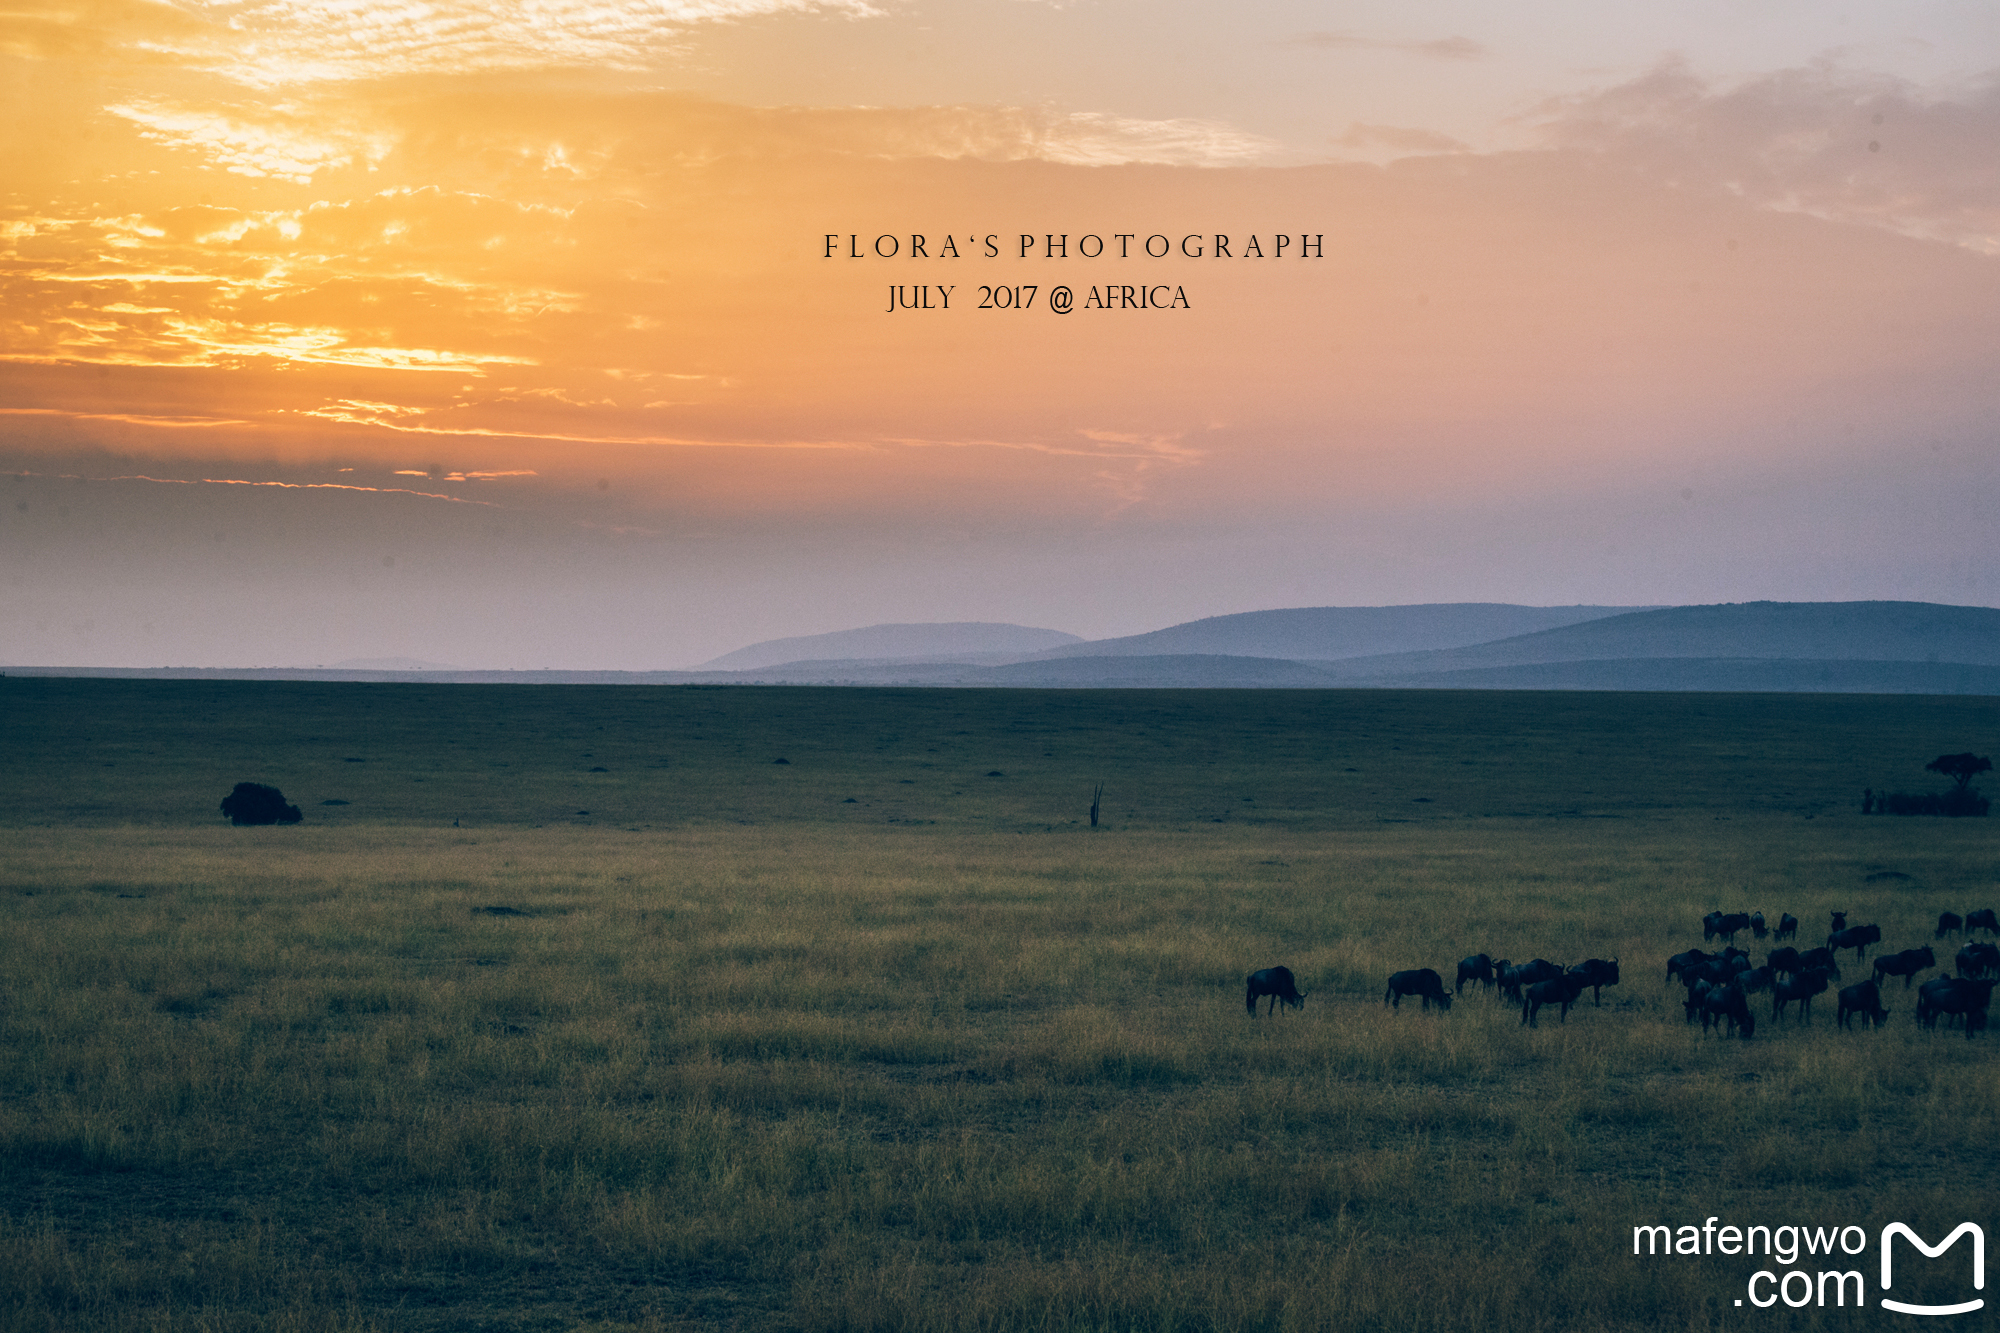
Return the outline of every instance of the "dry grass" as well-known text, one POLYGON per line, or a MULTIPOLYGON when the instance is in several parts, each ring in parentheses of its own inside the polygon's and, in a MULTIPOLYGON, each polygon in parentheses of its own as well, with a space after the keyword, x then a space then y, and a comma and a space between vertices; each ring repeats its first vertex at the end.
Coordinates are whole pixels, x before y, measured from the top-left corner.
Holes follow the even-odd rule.
MULTIPOLYGON (((26 809, 5 833, 0 920, 0 1329, 1710 1329, 1746 1321, 1729 1303, 1762 1260, 1635 1261, 1630 1229, 1639 1222, 1914 1223, 1929 1233, 2000 1198, 1991 1151, 2000 1117, 1993 1040, 1917 1031, 1900 990, 1882 1032, 1836 1033, 1830 1010, 1729 1043, 1687 1028, 1661 975, 1710 907, 1795 911, 1814 943, 1832 907, 1881 923, 1890 950, 1928 939, 1936 911, 1998 900, 1987 821, 1866 820, 1821 809, 1672 808, 1672 791, 1724 785, 1698 733, 1617 819, 1436 813, 1392 825, 1352 804, 1261 822, 1128 818, 1100 831, 1026 823, 1013 792, 924 824, 847 822, 759 795, 757 824, 709 814, 667 827, 324 818, 290 830, 104 820, 81 832, 26 809), (1516 1011, 1470 993, 1447 1014, 1381 1006, 1384 977, 1482 950, 1519 958, 1620 957, 1625 982, 1559 1022, 1525 1030, 1516 1011), (1303 1012, 1250 1021, 1241 1009, 1244 972, 1282 961, 1312 994, 1303 1012)), ((1516 793, 1555 786, 1549 740, 1524 725, 1519 746, 1482 751, 1516 793)), ((1197 711, 1165 739, 1205 735, 1254 788, 1259 750, 1197 711)), ((1845 1327, 1855 1315, 1758 1310, 1758 1328, 1845 1327)), ((436 778, 457 791, 498 751, 473 751, 436 778)), ((1604 734, 1557 728, 1563 750, 1613 748, 1604 734)), ((1389 730, 1374 763, 1398 766, 1412 735, 1389 730)), ((714 788, 729 764, 681 755, 714 788)))

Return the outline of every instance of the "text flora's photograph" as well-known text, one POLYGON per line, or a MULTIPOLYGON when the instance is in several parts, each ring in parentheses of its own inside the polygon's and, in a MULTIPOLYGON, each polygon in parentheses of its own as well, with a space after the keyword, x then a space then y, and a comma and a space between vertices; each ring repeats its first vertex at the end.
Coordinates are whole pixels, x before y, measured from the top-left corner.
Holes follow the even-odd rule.
POLYGON ((2000 12, 1947 3, 1612 11, 1571 1, 1217 5, 1211 0, 745 0, 321 5, 300 0, 25 0, 0 22, 0 1330, 1636 1330, 1986 1328, 2000 1090, 1987 1015, 2000 966, 2000 857, 1987 793, 2000 732, 2000 618, 1986 537, 2000 492, 2000 12))

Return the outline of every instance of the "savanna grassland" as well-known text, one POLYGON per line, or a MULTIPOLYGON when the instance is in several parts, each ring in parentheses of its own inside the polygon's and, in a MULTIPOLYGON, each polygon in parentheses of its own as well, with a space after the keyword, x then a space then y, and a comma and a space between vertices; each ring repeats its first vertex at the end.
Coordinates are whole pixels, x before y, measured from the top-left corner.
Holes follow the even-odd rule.
MULTIPOLYGON (((1882 925, 1885 952, 1929 942, 1937 911, 2000 905, 2000 820, 1861 817, 1861 788, 1924 790, 1934 755, 2000 748, 2000 700, 1965 698, 1337 692, 1070 692, 256 684, 6 678, 0 694, 0 1330, 1274 1330, 1837 1329, 1916 1322, 1878 1310, 1734 1307, 1763 1258, 1633 1258, 1635 1224, 1860 1225, 1872 1301, 1876 1231, 1902 1219, 1934 1239, 2000 1200, 2000 1033, 1922 1032, 1899 985, 1881 1031, 1836 1032, 1830 993, 1813 1013, 1728 1042, 1686 1025, 1663 969, 1711 909, 1796 913, 1816 945, 1834 908, 1882 925), (1381 1005, 1386 974, 1479 953, 1621 960, 1622 984, 1531 1031, 1512 1008, 1471 990, 1447 1013, 1381 1005), (216 804, 241 780, 275 783, 306 812, 298 827, 230 828, 216 804), (1304 1011, 1246 1017, 1244 973, 1283 962, 1310 992, 1304 1011)), ((1992 1309, 1926 1327, 1993 1327, 1992 1309)))

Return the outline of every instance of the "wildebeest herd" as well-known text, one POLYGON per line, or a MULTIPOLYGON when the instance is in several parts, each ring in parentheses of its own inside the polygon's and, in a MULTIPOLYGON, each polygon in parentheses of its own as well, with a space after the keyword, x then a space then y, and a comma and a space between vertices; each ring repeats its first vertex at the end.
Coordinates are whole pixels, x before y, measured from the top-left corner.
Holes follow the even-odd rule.
MULTIPOLYGON (((1703 918, 1704 942, 1724 941, 1721 953, 1692 948, 1668 959, 1666 979, 1684 984, 1686 1021, 1727 1035, 1753 1036, 1757 1025, 1750 997, 1768 990, 1772 997, 1771 1021, 1782 1021, 1787 1008, 1796 1004, 1799 1023, 1809 1023, 1811 1001, 1842 979, 1837 955, 1852 948, 1857 966, 1883 937, 1878 924, 1848 926, 1845 912, 1833 912, 1826 944, 1803 952, 1793 945, 1773 947, 1760 967, 1732 941, 1742 930, 1775 941, 1796 938, 1800 922, 1787 912, 1772 929, 1761 912, 1726 914, 1715 910, 1703 918)), ((1481 953, 1461 960, 1452 988, 1430 967, 1400 971, 1389 976, 1382 1003, 1396 1009, 1406 996, 1447 1011, 1468 982, 1491 987, 1521 1007, 1522 1024, 1535 1027, 1540 1009, 1556 1005, 1562 1022, 1586 989, 1600 1005, 1602 987, 1619 984, 1618 960, 1589 959, 1568 969, 1540 958, 1519 965, 1481 953)), ((1970 939, 1955 956, 1956 976, 1939 976, 1916 986, 1916 1022, 1928 1029, 1962 1019, 1968 1038, 1987 1026, 1991 995, 2000 978, 2000 945, 1970 939)), ((1899 976, 1910 991, 1918 974, 1938 966, 1931 944, 1875 958, 1872 977, 1838 990, 1837 1026, 1847 1029, 1855 1015, 1879 1027, 1890 1016, 1882 1001, 1882 986, 1899 976)), ((1301 1009, 1305 1000, 1288 968, 1272 967, 1249 975, 1245 1005, 1254 1018, 1259 998, 1270 997, 1270 1013, 1280 1004, 1301 1009)), ((1940 913, 1934 939, 1983 930, 2000 937, 2000 922, 1992 908, 1966 914, 1940 913)))

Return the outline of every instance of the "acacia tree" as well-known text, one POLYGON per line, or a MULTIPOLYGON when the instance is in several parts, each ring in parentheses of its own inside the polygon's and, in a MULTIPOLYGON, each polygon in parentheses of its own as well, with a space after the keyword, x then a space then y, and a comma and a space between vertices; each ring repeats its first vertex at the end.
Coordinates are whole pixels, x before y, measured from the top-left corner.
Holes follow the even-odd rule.
POLYGON ((1964 791, 1974 776, 1992 770, 1993 766, 1990 758, 1977 756, 1968 752, 1940 756, 1926 765, 1925 769, 1954 779, 1958 790, 1964 791))

